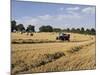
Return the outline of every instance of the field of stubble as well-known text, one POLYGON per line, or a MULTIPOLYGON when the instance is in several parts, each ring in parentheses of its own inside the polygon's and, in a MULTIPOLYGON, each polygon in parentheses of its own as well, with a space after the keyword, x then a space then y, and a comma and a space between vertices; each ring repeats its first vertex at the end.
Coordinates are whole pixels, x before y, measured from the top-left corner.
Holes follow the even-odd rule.
POLYGON ((91 69, 95 69, 96 68, 95 53, 95 36, 85 35, 81 34, 69 33, 71 34, 71 38, 70 42, 64 41, 66 42, 56 40, 56 35, 57 37, 58 33, 34 33, 34 35, 32 36, 27 35, 26 33, 22 34, 18 33, 13 33, 11 34, 12 40, 11 38, 12 46, 11 44, 12 51, 11 49, 12 55, 12 63, 11 65, 12 69, 12 73, 13 75, 21 73, 29 73, 46 72, 64 71, 80 70, 84 70, 87 69, 87 70, 91 69))

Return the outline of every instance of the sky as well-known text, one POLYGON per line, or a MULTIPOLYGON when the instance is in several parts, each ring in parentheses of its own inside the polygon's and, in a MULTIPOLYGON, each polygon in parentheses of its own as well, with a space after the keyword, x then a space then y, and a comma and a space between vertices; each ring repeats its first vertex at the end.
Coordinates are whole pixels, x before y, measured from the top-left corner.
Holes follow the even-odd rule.
POLYGON ((96 8, 95 6, 87 5, 83 5, 69 4, 65 4, 49 3, 44 3, 36 2, 20 1, 12 0, 11 18, 12 20, 16 20, 17 24, 23 23, 26 28, 29 24, 36 26, 35 27, 37 32, 39 30, 39 26, 40 27, 43 25, 50 25, 56 28, 63 28, 61 29, 70 28, 79 28, 84 27, 85 29, 88 28, 95 28, 96 20, 95 22, 96 18, 95 19, 96 15, 96 8))

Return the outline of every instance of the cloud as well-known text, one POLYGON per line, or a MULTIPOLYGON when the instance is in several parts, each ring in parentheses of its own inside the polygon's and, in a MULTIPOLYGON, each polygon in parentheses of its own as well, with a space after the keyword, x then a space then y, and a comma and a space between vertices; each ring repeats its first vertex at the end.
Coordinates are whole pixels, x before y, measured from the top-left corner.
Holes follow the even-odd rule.
POLYGON ((80 19, 82 17, 79 15, 74 13, 72 14, 64 14, 52 15, 44 15, 40 17, 39 15, 37 18, 38 19, 40 19, 42 22, 44 19, 44 22, 48 21, 46 22, 50 21, 51 22, 56 21, 60 22, 58 21, 62 21, 66 19, 66 20, 69 19, 80 19), (40 18, 38 18, 38 17, 39 17, 40 18))
POLYGON ((23 17, 16 20, 17 21, 17 25, 20 24, 24 24, 25 25, 25 29, 28 25, 32 24, 30 25, 36 25, 40 24, 40 20, 38 18, 34 17, 23 17))
POLYGON ((29 24, 30 24, 35 26, 36 30, 37 31, 38 31, 40 26, 43 25, 50 25, 54 27, 64 28, 69 26, 68 25, 70 26, 68 27, 79 27, 85 24, 85 25, 88 24, 89 25, 94 24, 94 18, 93 21, 89 21, 89 17, 90 19, 91 17, 84 16, 80 14, 73 12, 71 13, 70 11, 70 14, 65 14, 67 13, 53 15, 49 14, 41 15, 37 16, 33 17, 35 16, 31 17, 33 16, 29 17, 23 17, 16 20, 18 24, 21 23, 25 25, 26 28, 29 24))
POLYGON ((75 11, 80 9, 80 7, 74 7, 72 8, 66 8, 66 10, 71 11, 75 11))
POLYGON ((79 7, 68 7, 66 8, 62 7, 58 9, 61 11, 77 11, 81 8, 79 7))
POLYGON ((60 21, 67 19, 65 20, 69 20, 80 19, 81 17, 81 16, 77 14, 60 14, 62 15, 58 15, 56 18, 56 20, 62 20, 60 21))
POLYGON ((77 18, 78 17, 79 19, 80 15, 79 17, 80 13, 80 7, 68 7, 66 8, 62 8, 58 9, 60 10, 67 14, 68 15, 64 15, 61 17, 70 17, 68 18, 72 17, 70 18, 75 17, 77 18))
POLYGON ((58 10, 62 11, 64 10, 64 9, 63 7, 58 10))
POLYGON ((82 9, 82 12, 88 14, 95 14, 95 7, 89 7, 82 9))
POLYGON ((81 16, 77 14, 73 13, 75 14, 63 14, 53 15, 47 14, 39 16, 33 17, 26 17, 28 18, 24 17, 17 20, 18 24, 19 23, 25 24, 26 26, 30 24, 41 24, 39 25, 48 24, 61 24, 62 23, 63 25, 63 22, 67 23, 67 21, 72 20, 70 21, 77 20, 81 19, 81 16))
POLYGON ((48 20, 52 18, 52 16, 47 14, 46 15, 40 16, 37 17, 41 19, 44 20, 48 20))

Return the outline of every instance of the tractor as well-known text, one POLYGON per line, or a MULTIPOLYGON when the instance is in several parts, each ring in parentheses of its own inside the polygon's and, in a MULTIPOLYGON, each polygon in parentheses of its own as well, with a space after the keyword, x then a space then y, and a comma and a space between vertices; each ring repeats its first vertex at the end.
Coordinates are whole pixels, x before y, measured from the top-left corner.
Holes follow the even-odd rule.
POLYGON ((70 41, 70 34, 60 33, 59 36, 56 37, 56 40, 69 41, 70 41))

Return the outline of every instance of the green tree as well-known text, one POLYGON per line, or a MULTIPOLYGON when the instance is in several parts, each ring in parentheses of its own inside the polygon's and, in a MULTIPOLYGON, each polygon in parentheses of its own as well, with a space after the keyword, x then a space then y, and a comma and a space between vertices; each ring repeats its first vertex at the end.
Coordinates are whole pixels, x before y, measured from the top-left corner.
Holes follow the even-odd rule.
POLYGON ((78 27, 76 30, 77 33, 80 33, 80 29, 78 27))
POLYGON ((85 31, 83 27, 81 29, 81 33, 84 33, 85 31))
POLYGON ((82 26, 81 31, 84 32, 84 28, 82 26))
POLYGON ((73 28, 72 27, 71 32, 75 32, 76 30, 77 29, 73 28))
POLYGON ((17 31, 21 31, 25 30, 25 28, 23 24, 18 24, 17 27, 17 31))
POLYGON ((90 33, 90 29, 86 29, 87 34, 89 31, 90 33))
POLYGON ((68 32, 70 32, 70 29, 68 28, 65 30, 68 32))
POLYGON ((48 25, 49 26, 41 26, 39 29, 40 32, 53 32, 53 27, 48 25))
POLYGON ((29 25, 26 30, 28 32, 35 32, 35 26, 31 25, 29 25))
POLYGON ((93 28, 91 28, 91 34, 94 35, 96 34, 96 30, 93 28))
POLYGON ((68 28, 66 29, 61 30, 64 32, 70 32, 72 31, 68 28))
POLYGON ((60 32, 62 30, 59 28, 54 28, 53 31, 56 32, 60 32))
POLYGON ((16 31, 16 21, 14 20, 12 21, 11 22, 11 31, 12 33, 15 29, 16 31))
POLYGON ((87 34, 91 34, 91 30, 90 29, 86 29, 85 33, 87 34))

